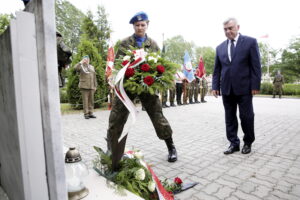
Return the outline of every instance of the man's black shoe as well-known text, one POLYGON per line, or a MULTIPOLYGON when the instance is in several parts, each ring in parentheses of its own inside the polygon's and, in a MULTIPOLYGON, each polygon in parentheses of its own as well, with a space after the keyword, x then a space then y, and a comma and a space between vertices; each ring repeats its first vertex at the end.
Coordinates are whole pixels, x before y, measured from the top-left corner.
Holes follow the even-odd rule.
POLYGON ((87 115, 84 116, 85 119, 89 119, 90 117, 87 115))
POLYGON ((244 145, 242 149, 242 154, 249 154, 251 151, 251 145, 244 145))
POLYGON ((87 117, 91 118, 96 118, 96 116, 92 114, 87 117))
POLYGON ((240 150, 239 146, 231 146, 225 151, 224 152, 225 155, 231 154, 235 152, 240 150))

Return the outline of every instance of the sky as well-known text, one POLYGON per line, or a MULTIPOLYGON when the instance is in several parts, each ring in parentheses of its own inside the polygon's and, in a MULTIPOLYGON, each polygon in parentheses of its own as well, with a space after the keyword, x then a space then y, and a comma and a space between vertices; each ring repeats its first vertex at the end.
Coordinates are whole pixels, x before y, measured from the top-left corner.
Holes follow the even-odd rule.
MULTIPOLYGON (((134 14, 142 10, 147 13, 150 21, 147 33, 152 38, 158 42, 159 46, 162 46, 163 39, 171 38, 177 35, 182 35, 185 40, 189 42, 193 41, 199 47, 208 46, 215 48, 219 44, 226 39, 223 30, 223 21, 230 17, 235 17, 238 21, 240 25, 240 33, 244 35, 255 37, 260 42, 269 44, 271 48, 276 49, 286 48, 293 37, 300 36, 300 0, 150 0, 69 0, 72 4, 85 13, 89 10, 96 14, 97 5, 103 5, 108 15, 108 20, 113 31, 112 36, 112 41, 115 42, 119 39, 125 38, 133 33, 133 28, 129 21, 134 14), (269 38, 261 38, 267 34, 269 38)), ((25 7, 21 0, 6 0, 5 4, 1 4, 0 13, 13 13, 25 7)))

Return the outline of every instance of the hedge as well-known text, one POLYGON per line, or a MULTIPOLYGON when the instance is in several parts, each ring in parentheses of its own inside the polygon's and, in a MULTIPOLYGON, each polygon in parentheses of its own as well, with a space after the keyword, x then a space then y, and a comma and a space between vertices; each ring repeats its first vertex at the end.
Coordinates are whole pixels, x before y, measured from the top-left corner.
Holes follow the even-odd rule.
MULTIPOLYGON (((300 96, 300 85, 298 84, 284 84, 283 87, 283 95, 294 96, 300 96)), ((262 83, 261 86, 260 94, 271 95, 273 94, 273 84, 271 83, 262 83)))

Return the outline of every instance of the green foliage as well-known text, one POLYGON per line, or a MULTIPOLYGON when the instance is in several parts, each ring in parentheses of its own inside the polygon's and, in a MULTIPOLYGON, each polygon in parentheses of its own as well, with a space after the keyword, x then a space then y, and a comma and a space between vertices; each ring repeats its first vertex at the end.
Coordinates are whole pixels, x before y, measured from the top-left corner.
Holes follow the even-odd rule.
POLYGON ((273 92, 273 84, 265 82, 266 83, 263 83, 261 84, 260 93, 261 94, 271 95, 273 92))
MULTIPOLYGON (((298 84, 284 84, 283 87, 283 93, 284 95, 295 96, 299 96, 300 94, 300 85, 298 84)), ((271 83, 262 83, 261 86, 260 94, 271 95, 273 94, 273 84, 271 83)))
POLYGON ((62 35, 64 39, 66 45, 70 48, 72 52, 75 52, 80 40, 81 27, 82 21, 85 15, 83 13, 67 0, 57 0, 55 1, 56 21, 56 25, 57 29, 62 35))
POLYGON ((108 43, 110 38, 111 31, 112 32, 108 23, 107 16, 105 12, 105 8, 102 6, 98 6, 97 9, 97 14, 95 18, 91 12, 92 11, 88 11, 87 16, 84 18, 82 28, 83 32, 82 36, 91 41, 97 49, 102 59, 103 63, 100 64, 105 68, 108 47, 108 43), (95 20, 93 19, 96 18, 95 20))
POLYGON ((64 88, 60 88, 59 92, 60 90, 60 103, 68 103, 68 97, 67 92, 65 86, 64 88))
POLYGON ((119 168, 117 172, 112 172, 112 162, 110 153, 105 153, 101 148, 93 146, 94 148, 99 154, 93 162, 95 170, 101 175, 112 181, 118 185, 118 189, 126 189, 139 196, 147 200, 156 200, 157 198, 155 188, 151 192, 148 187, 149 183, 153 182, 151 174, 147 168, 142 164, 143 162, 140 157, 137 156, 136 152, 127 156, 123 157, 119 164, 119 168))
POLYGON ((198 67, 200 59, 200 55, 201 56, 203 57, 204 65, 204 66, 206 70, 206 74, 212 74, 214 68, 215 56, 215 50, 213 48, 209 47, 197 47, 196 50, 196 58, 197 63, 195 63, 195 66, 198 67))
POLYGON ((103 61, 105 61, 107 56, 108 44, 110 37, 112 31, 108 22, 107 15, 104 7, 102 6, 98 6, 97 9, 97 13, 95 22, 98 29, 98 46, 96 46, 97 48, 98 49, 103 61))
MULTIPOLYGON (((148 93, 153 94, 157 91, 164 91, 170 88, 174 85, 174 76, 176 72, 180 67, 178 65, 168 61, 160 56, 158 52, 147 52, 146 61, 142 63, 138 66, 134 68, 134 73, 130 78, 125 75, 124 84, 124 88, 134 94, 148 93), (154 80, 154 82, 148 85, 144 79, 151 76, 154 80), (146 71, 143 70, 142 67, 144 64, 148 64, 150 68, 146 71), (157 68, 159 66, 163 66, 164 72, 161 74, 157 68)), ((120 71, 117 71, 124 68, 122 64, 126 57, 128 57, 130 63, 134 63, 134 54, 133 49, 130 51, 125 51, 126 55, 116 60, 115 65, 116 70, 115 75, 120 71)))
POLYGON ((11 17, 12 19, 13 17, 14 16, 7 14, 0 14, 0 34, 1 34, 6 30, 9 25, 11 17))
POLYGON ((300 85, 298 84, 284 84, 283 89, 283 94, 285 95, 296 96, 300 96, 300 85))
POLYGON ((193 51, 195 47, 195 45, 194 43, 185 41, 183 37, 180 35, 168 39, 164 42, 164 46, 165 50, 164 58, 171 61, 171 62, 179 64, 183 64, 183 59, 185 50, 187 50, 192 60, 192 63, 196 63, 195 59, 196 59, 194 54, 193 51))
MULTIPOLYGON (((95 108, 100 107, 102 102, 103 103, 106 99, 107 93, 108 93, 105 81, 104 74, 104 70, 101 66, 100 64, 102 60, 97 50, 94 46, 93 43, 83 38, 80 43, 78 47, 78 52, 74 57, 72 64, 72 66, 73 66, 81 61, 82 57, 85 55, 89 55, 90 59, 90 64, 94 66, 95 68, 97 81, 98 85, 97 89, 95 93, 95 108)), ((74 68, 69 69, 68 78, 67 91, 69 99, 69 102, 72 106, 72 108, 77 109, 82 109, 82 99, 81 95, 80 90, 78 87, 79 82, 79 78, 74 68)))
POLYGON ((292 40, 288 48, 283 51, 282 56, 282 62, 279 66, 282 72, 283 75, 284 73, 285 80, 286 82, 291 83, 295 82, 300 80, 300 37, 299 37, 292 40))

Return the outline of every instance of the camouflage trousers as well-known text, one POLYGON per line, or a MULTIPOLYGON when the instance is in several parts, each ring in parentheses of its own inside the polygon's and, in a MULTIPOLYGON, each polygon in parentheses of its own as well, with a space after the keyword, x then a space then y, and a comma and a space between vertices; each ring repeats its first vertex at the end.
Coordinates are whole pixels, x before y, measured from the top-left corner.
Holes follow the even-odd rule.
MULTIPOLYGON (((150 118, 157 134, 158 138, 164 140, 170 138, 172 135, 172 130, 169 123, 165 117, 162 112, 162 106, 158 96, 156 95, 152 95, 147 93, 143 93, 139 95, 134 95, 127 92, 127 94, 132 101, 138 97, 150 118)), ((129 115, 129 111, 127 109, 117 96, 113 101, 112 109, 110 113, 109 120, 109 125, 107 133, 107 142, 108 148, 110 151, 113 136, 117 136, 118 139, 121 135, 124 127, 129 115)))
POLYGON ((282 88, 282 84, 274 84, 273 91, 273 95, 279 94, 277 95, 281 96, 282 95, 283 89, 282 88))

